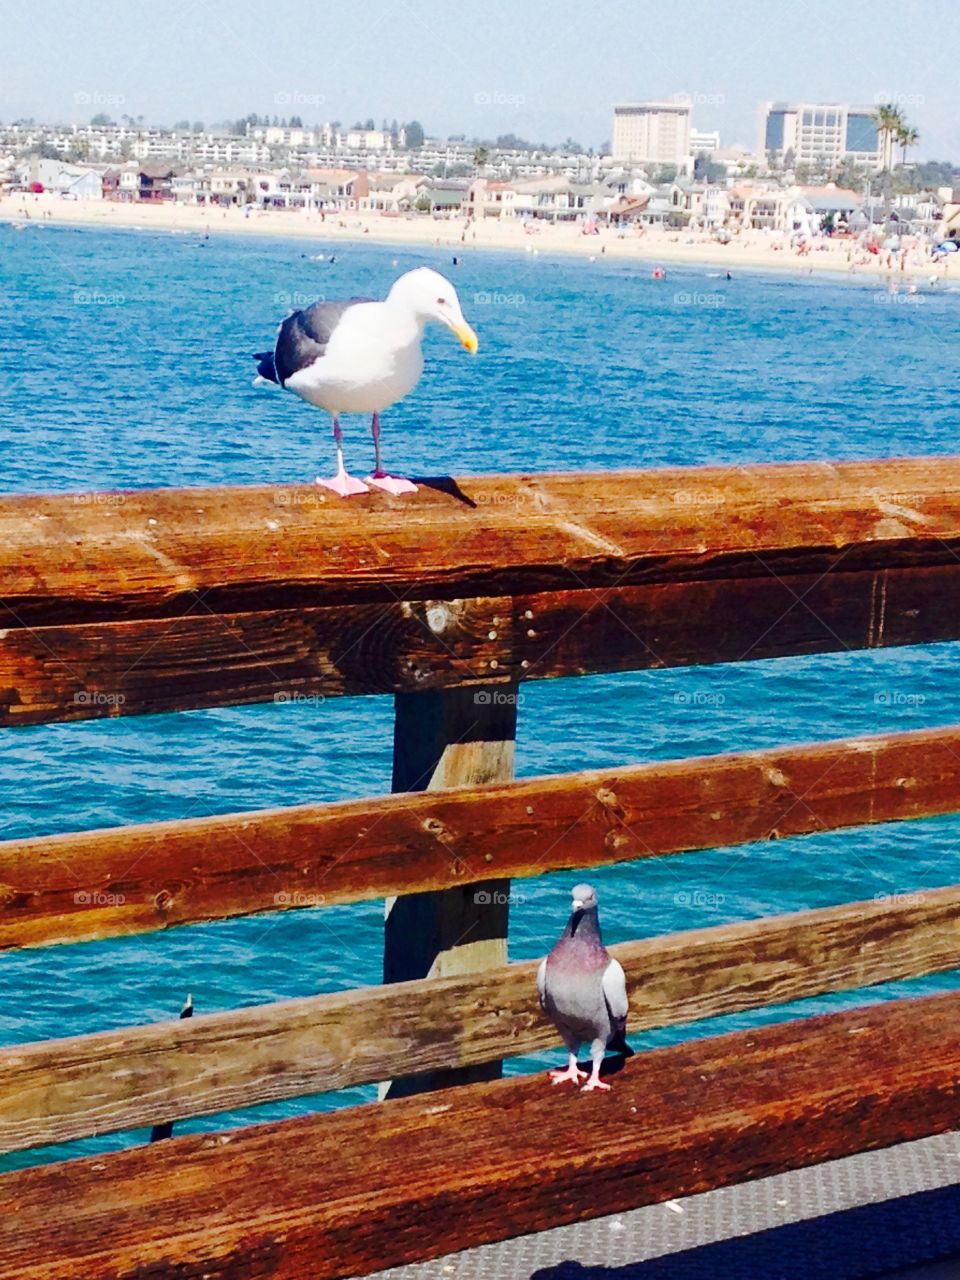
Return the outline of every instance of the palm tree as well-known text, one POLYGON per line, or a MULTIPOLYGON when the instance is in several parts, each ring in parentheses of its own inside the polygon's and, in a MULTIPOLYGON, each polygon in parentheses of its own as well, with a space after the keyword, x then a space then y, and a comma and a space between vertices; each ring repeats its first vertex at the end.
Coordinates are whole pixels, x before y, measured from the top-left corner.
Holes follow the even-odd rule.
POLYGON ((476 172, 479 173, 487 164, 489 160, 489 151, 485 146, 480 145, 476 147, 473 156, 473 162, 476 172))
POLYGON ((904 126, 903 114, 900 108, 889 103, 878 106, 874 117, 881 145, 881 170, 889 170, 892 166, 892 153, 894 140, 899 138, 900 132, 904 126))
POLYGON ((897 141, 902 149, 902 164, 906 166, 907 154, 907 148, 916 146, 919 141, 919 135, 918 131, 915 127, 908 125, 904 120, 897 135, 897 141))

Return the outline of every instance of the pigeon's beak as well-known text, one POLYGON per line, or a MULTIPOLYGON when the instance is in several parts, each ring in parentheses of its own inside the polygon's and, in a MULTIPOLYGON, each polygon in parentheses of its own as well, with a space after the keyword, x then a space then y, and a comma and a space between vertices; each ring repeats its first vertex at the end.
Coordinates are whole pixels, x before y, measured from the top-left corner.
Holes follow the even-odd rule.
POLYGON ((578 899, 574 899, 572 905, 573 911, 579 911, 583 909, 583 902, 578 899))
POLYGON ((472 354, 476 354, 478 347, 478 341, 477 336, 471 326, 465 320, 461 319, 459 321, 455 321, 450 324, 452 330, 464 347, 467 350, 472 354))

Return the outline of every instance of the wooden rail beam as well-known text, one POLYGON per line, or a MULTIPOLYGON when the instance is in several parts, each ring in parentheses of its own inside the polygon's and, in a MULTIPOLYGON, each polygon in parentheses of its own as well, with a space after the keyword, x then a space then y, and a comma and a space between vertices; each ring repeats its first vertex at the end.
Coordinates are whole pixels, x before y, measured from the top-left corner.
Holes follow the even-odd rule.
POLYGON ((954 994, 893 1003, 685 1044, 633 1058, 603 1097, 547 1088, 543 1078, 505 1080, 220 1134, 183 1137, 149 1147, 0 1176, 0 1278, 6 1280, 170 1280, 201 1274, 236 1280, 270 1276, 270 1280, 333 1280, 772 1174, 943 1132, 960 1126, 960 996, 954 994))
POLYGON ((960 726, 537 778, 514 783, 134 826, 0 843, 0 949, 114 936, 243 914, 439 890, 561 869, 584 868, 648 857, 957 811, 960 806, 960 726))
MULTIPOLYGON (((452 978, 422 980, 282 1002, 170 1022, 0 1049, 0 1152, 151 1125, 393 1077, 469 1068, 508 1056, 536 1052, 559 1042, 554 1027, 539 1015, 534 982, 535 964, 523 963, 452 978)), ((610 948, 626 968, 631 1000, 630 1028, 633 1032, 960 967, 960 885, 884 902, 864 902, 647 939, 610 948)))
POLYGON ((863 462, 438 480, 399 501, 379 492, 345 503, 313 487, 178 490, 4 498, 0 503, 0 723, 21 724, 311 696, 407 691, 605 671, 960 639, 960 458, 921 458, 863 462))

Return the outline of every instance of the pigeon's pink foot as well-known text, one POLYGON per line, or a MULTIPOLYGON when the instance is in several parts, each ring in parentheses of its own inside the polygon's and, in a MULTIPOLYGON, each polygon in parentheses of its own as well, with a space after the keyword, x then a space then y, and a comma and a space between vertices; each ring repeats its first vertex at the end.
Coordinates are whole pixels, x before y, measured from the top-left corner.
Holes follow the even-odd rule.
POLYGON ((587 1078, 588 1073, 579 1069, 575 1064, 573 1064, 562 1070, 551 1070, 548 1074, 552 1084, 554 1085, 568 1081, 578 1085, 587 1078))
POLYGON ((375 472, 367 477, 369 484, 392 494, 412 493, 417 491, 417 486, 406 478, 392 476, 384 472, 375 472))
POLYGON ((601 1080, 597 1077, 591 1077, 589 1081, 582 1087, 582 1092, 597 1090, 606 1091, 610 1091, 611 1086, 601 1080))
POLYGON ((340 471, 334 476, 330 478, 317 477, 315 483, 332 491, 340 496, 345 498, 349 496, 369 492, 369 486, 359 479, 350 475, 344 471, 340 471))

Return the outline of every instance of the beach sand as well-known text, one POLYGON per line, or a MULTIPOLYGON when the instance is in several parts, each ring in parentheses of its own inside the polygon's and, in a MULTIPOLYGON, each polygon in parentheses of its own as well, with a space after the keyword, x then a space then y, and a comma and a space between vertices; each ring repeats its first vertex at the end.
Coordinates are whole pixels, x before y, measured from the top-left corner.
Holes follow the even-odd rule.
POLYGON ((145 203, 71 201, 49 194, 20 194, 0 197, 0 220, 215 234, 290 236, 322 243, 368 240, 384 244, 433 246, 454 252, 473 248, 576 255, 589 258, 700 265, 731 269, 784 270, 804 275, 839 272, 899 280, 960 279, 960 270, 953 254, 936 266, 922 253, 868 255, 850 240, 823 238, 804 256, 789 246, 783 233, 748 230, 724 246, 706 234, 659 228, 625 232, 604 228, 597 235, 583 235, 578 225, 542 223, 531 234, 518 219, 488 219, 467 226, 465 218, 435 219, 425 215, 392 216, 369 212, 326 213, 302 210, 260 210, 246 214, 242 209, 180 205, 171 202, 145 203))

